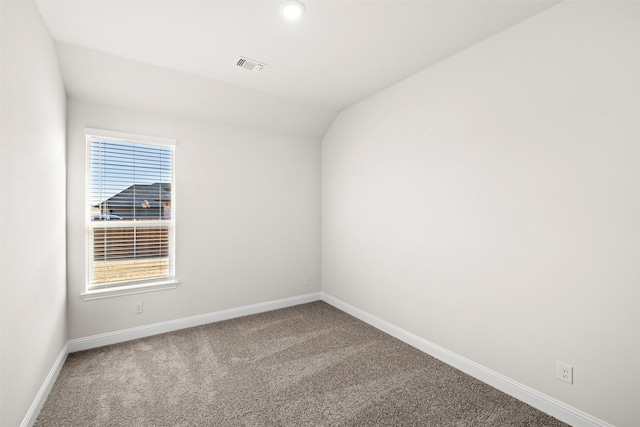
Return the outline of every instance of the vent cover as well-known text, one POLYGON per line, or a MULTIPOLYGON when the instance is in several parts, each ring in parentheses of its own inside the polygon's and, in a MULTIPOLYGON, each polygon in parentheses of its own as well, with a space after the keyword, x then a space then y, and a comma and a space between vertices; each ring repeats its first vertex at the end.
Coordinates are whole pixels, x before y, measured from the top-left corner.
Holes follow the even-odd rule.
POLYGON ((262 69, 268 64, 260 63, 260 62, 244 57, 240 56, 239 57, 236 63, 237 66, 245 69, 250 71, 254 71, 258 72, 263 70, 262 69))

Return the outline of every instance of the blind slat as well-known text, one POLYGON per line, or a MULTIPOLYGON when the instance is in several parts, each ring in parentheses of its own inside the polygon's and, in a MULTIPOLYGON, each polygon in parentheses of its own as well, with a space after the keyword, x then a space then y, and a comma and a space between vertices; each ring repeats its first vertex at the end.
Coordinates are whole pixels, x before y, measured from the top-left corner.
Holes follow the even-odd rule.
POLYGON ((135 281, 173 277, 174 265, 173 231, 174 227, 173 213, 175 208, 173 167, 174 155, 173 146, 121 141, 93 135, 87 135, 88 153, 88 186, 89 214, 87 230, 88 247, 90 252, 88 262, 89 270, 88 289, 127 285, 135 281))

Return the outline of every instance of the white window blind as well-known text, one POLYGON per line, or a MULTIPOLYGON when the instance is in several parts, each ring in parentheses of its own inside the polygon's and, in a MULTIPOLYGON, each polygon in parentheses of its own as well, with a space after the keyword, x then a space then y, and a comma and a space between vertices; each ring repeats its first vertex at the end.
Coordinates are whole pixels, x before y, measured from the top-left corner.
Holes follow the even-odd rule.
POLYGON ((87 129, 87 147, 88 157, 87 180, 88 203, 87 224, 87 290, 92 290, 159 282, 175 278, 174 233, 175 207, 174 158, 175 141, 166 139, 87 129))

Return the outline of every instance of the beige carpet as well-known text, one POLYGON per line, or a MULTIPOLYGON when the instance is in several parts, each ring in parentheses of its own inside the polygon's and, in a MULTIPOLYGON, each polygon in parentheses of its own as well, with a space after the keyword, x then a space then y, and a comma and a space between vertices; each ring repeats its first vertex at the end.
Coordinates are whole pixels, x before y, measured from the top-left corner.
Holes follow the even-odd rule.
POLYGON ((179 331, 96 349, 70 354, 36 422, 37 426, 397 426, 565 426, 561 422, 401 342, 322 302, 316 302, 294 307, 179 331))

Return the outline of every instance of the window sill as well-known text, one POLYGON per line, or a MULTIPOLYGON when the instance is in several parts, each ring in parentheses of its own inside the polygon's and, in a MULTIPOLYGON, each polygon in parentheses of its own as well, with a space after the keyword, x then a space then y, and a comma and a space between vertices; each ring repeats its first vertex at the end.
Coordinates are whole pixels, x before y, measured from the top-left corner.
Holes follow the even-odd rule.
POLYGON ((149 283, 137 285, 123 286, 115 288, 110 288, 88 291, 80 295, 84 301, 88 301, 129 295, 143 293, 175 289, 179 283, 177 280, 168 280, 166 281, 149 283))

